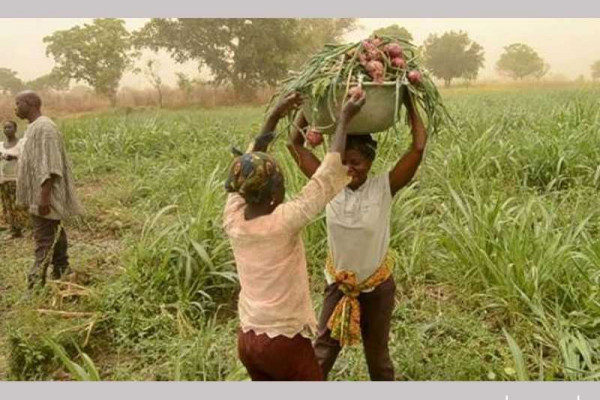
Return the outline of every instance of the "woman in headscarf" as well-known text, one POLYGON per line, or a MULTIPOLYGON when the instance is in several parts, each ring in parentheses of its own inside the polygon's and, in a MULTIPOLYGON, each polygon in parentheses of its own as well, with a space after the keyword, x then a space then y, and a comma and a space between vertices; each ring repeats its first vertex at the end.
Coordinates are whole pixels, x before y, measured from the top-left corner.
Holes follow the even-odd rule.
POLYGON ((225 186, 229 194, 224 212, 224 228, 231 242, 241 287, 238 305, 240 324, 238 335, 238 353, 252 380, 322 380, 322 374, 309 338, 316 332, 316 320, 310 297, 307 267, 301 232, 325 207, 328 202, 348 183, 347 170, 341 163, 341 153, 345 147, 347 124, 365 102, 365 96, 354 96, 345 103, 330 151, 310 180, 293 200, 284 202, 284 179, 277 161, 266 152, 278 121, 301 102, 299 94, 292 94, 287 96, 274 108, 250 152, 237 157, 233 162, 225 186))
MULTIPOLYGON (((315 351, 325 379, 333 366, 342 346, 359 344, 361 337, 371 380, 394 380, 394 371, 388 347, 391 318, 394 305, 395 283, 392 275, 393 261, 389 248, 390 232, 390 219, 393 196, 411 180, 419 167, 426 142, 426 130, 411 98, 408 94, 404 102, 407 109, 412 130, 412 143, 407 153, 403 155, 391 170, 375 176, 368 176, 376 154, 377 142, 369 135, 349 135, 345 149, 344 163, 348 168, 352 181, 326 206, 326 217, 329 253, 325 269, 327 284, 318 331, 318 337, 314 345, 315 351)), ((298 126, 288 147, 294 159, 307 177, 312 177, 322 163, 304 144, 304 138, 300 131, 308 124, 301 114, 296 122, 298 126)))
POLYGON ((12 237, 21 237, 23 228, 27 219, 26 211, 15 205, 17 172, 17 165, 24 139, 20 139, 16 137, 17 125, 14 121, 6 121, 3 126, 3 130, 6 140, 0 143, 0 197, 3 209, 4 217, 10 228, 12 237))

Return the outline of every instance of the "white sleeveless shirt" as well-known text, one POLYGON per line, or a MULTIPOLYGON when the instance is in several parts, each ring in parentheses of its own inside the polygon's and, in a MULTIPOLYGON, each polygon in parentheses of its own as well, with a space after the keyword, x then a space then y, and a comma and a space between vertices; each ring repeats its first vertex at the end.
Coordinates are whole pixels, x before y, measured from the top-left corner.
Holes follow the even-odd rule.
MULTIPOLYGON (((328 242, 336 270, 340 269, 355 272, 358 284, 366 279, 376 271, 384 260, 389 246, 390 236, 390 218, 392 202, 391 188, 389 182, 389 171, 373 177, 369 177, 361 187, 354 191, 347 186, 326 206, 326 215, 328 242)), ((329 285, 335 281, 325 270, 326 279, 329 285)))
MULTIPOLYGON (((11 161, 0 159, 0 183, 7 181, 16 181, 17 175, 18 159, 11 160, 11 161)), ((16 157, 20 157, 21 152, 24 141, 24 139, 19 139, 16 145, 10 148, 6 147, 8 143, 4 142, 0 142, 0 154, 12 156, 16 157)))

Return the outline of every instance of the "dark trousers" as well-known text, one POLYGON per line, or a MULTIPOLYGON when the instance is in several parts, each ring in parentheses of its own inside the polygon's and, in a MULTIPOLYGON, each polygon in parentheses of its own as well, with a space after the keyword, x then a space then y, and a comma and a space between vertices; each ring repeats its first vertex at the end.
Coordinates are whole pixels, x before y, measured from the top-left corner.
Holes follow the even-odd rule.
MULTIPOLYGON (((372 292, 360 294, 358 298, 360 305, 360 317, 361 333, 365 355, 371 380, 376 381, 394 381, 394 369, 388 346, 392 312, 394 307, 396 285, 392 276, 390 278, 375 288, 372 292)), ((320 316, 318 336, 314 344, 315 353, 323 372, 324 378, 326 379, 336 360, 341 348, 339 342, 330 336, 331 331, 327 327, 327 323, 339 300, 343 297, 343 293, 338 289, 338 284, 334 283, 326 288, 322 312, 320 316)))
POLYGON ((59 220, 53 220, 31 215, 32 230, 35 243, 35 260, 28 274, 28 285, 30 289, 35 285, 36 281, 40 280, 42 287, 45 283, 47 270, 50 264, 52 264, 52 270, 51 275, 53 279, 60 279, 63 274, 67 269, 69 265, 67 251, 68 245, 66 233, 64 228, 59 220))
POLYGON ((292 338, 281 336, 270 338, 265 334, 256 335, 252 330, 245 333, 239 328, 238 335, 238 355, 253 381, 323 381, 321 370, 316 358, 310 340, 298 334, 292 338))

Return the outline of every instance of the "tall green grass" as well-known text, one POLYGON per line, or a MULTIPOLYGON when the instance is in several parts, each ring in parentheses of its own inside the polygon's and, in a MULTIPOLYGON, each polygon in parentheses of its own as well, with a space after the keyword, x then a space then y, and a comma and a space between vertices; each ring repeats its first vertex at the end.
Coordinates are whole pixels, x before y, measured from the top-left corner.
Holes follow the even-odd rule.
MULTIPOLYGON (((423 164, 413 184, 398 194, 393 205, 391 244, 399 255, 395 275, 398 286, 398 304, 394 314, 391 349, 399 375, 411 380, 459 380, 514 379, 569 380, 596 379, 600 374, 600 321, 599 284, 600 247, 596 239, 599 232, 600 89, 593 87, 498 91, 467 90, 447 92, 446 103, 457 124, 431 138, 423 164)), ((190 379, 205 380, 248 379, 236 356, 236 299, 238 287, 231 249, 220 225, 225 196, 222 185, 230 159, 229 146, 244 148, 261 125, 261 108, 225 108, 221 109, 117 113, 61 121, 80 185, 116 194, 106 201, 132 222, 120 239, 126 244, 113 277, 98 285, 98 300, 81 305, 103 314, 85 350, 104 379, 190 379)), ((321 217, 304 231, 314 303, 319 308, 324 284, 322 269, 327 250, 325 223, 321 217)), ((42 342, 23 335, 22 321, 33 331, 40 321, 14 318, 10 323, 14 333, 13 357, 21 359, 38 344, 44 348, 46 370, 27 364, 36 374, 18 373, 37 380, 63 365, 42 342)), ((377 135, 380 143, 373 173, 386 172, 410 145, 409 128, 403 125, 399 130, 377 135)), ((332 379, 368 379, 361 349, 345 349, 332 374, 332 379)), ((290 158, 280 138, 273 148, 283 167, 288 199, 306 182, 290 158)), ((66 354, 74 360, 79 354, 73 346, 66 354)), ((95 224, 93 216, 86 217, 89 224, 95 224)))

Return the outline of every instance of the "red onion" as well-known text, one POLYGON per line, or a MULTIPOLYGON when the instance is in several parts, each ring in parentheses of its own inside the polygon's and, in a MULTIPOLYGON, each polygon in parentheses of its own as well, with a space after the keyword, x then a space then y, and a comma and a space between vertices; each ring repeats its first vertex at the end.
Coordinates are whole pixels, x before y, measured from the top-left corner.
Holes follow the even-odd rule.
POLYGON ((371 61, 382 61, 382 54, 379 50, 375 49, 371 50, 370 49, 367 53, 367 58, 371 61))
POLYGON ((371 75, 376 74, 383 74, 383 69, 384 71, 383 65, 380 61, 372 60, 367 63, 366 67, 367 73, 368 71, 371 75))
POLYGON ((384 68, 382 63, 379 61, 369 61, 366 66, 366 69, 369 74, 375 83, 382 83, 383 81, 384 68))
POLYGON ((365 40, 361 43, 363 44, 363 48, 368 52, 368 51, 375 50, 376 48, 376 46, 369 40, 365 40))
POLYGON ((392 66, 403 69, 406 68, 406 62, 403 58, 399 57, 395 57, 397 58, 393 58, 391 61, 392 66))
POLYGON ((419 84, 420 84, 422 80, 422 76, 420 72, 416 70, 412 70, 408 73, 407 77, 410 83, 414 85, 419 84))
POLYGON ((366 55, 361 53, 358 57, 359 57, 359 61, 361 65, 366 66, 369 60, 368 60, 366 55))
POLYGON ((349 89, 348 96, 351 97, 356 100, 362 96, 364 91, 363 90, 360 86, 355 86, 349 89))
POLYGON ((316 130, 312 129, 311 129, 306 133, 306 138, 311 147, 316 147, 320 145, 323 141, 323 137, 322 133, 316 130))
POLYGON ((401 51, 403 50, 401 46, 397 43, 391 43, 385 46, 385 51, 388 55, 389 57, 393 59, 393 58, 402 57, 403 52, 401 51))

